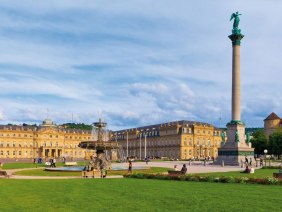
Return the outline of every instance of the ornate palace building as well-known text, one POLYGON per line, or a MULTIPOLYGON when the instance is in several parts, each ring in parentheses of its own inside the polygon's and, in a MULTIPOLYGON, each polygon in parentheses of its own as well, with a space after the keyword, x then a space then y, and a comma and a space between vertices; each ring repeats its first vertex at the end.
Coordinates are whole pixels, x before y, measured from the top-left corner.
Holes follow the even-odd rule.
POLYGON ((183 121, 179 121, 166 123, 130 129, 121 130, 121 131, 112 132, 112 140, 115 140, 122 146, 125 156, 141 158, 150 157, 164 157, 182 159, 199 158, 208 157, 208 156, 217 158, 218 152, 218 147, 220 147, 222 139, 221 136, 221 130, 207 123, 196 122, 181 120, 183 121))
POLYGON ((60 126, 56 126, 51 120, 47 119, 39 126, 26 126, 4 125, 0 126, 0 158, 13 158, 18 159, 22 158, 55 157, 63 157, 83 158, 93 153, 89 150, 82 149, 78 147, 79 143, 84 140, 86 141, 91 139, 91 130, 80 130, 66 129, 60 126))

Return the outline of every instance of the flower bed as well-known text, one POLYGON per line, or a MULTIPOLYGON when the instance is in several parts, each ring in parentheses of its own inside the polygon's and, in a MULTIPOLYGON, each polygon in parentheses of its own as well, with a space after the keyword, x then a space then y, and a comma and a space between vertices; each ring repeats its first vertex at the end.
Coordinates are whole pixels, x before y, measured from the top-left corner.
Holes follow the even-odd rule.
POLYGON ((282 185, 282 181, 277 180, 279 179, 269 177, 263 178, 257 178, 239 177, 225 176, 221 177, 211 176, 213 175, 206 176, 190 175, 176 176, 172 176, 165 174, 125 174, 124 177, 127 178, 149 179, 170 180, 187 181, 202 182, 206 182, 227 183, 247 183, 254 184, 275 185, 282 185))

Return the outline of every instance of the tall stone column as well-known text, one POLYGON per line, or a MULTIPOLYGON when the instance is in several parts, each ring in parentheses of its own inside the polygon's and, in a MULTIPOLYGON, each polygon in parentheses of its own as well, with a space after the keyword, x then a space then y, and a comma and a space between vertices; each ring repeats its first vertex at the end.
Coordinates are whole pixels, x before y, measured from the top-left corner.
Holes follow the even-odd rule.
POLYGON ((236 44, 234 45, 233 43, 232 62, 232 120, 236 121, 240 121, 241 120, 240 113, 240 45, 236 44))
POLYGON ((228 36, 232 42, 232 108, 231 121, 227 125, 227 141, 222 143, 222 146, 218 150, 218 156, 216 164, 222 164, 223 162, 227 165, 240 165, 241 161, 245 161, 245 157, 252 158, 253 160, 254 150, 249 142, 245 138, 245 124, 241 121, 240 108, 240 47, 241 41, 244 36, 241 31, 238 27, 240 21, 239 16, 240 14, 237 12, 232 14, 231 21, 234 17, 234 22, 233 27, 232 34, 228 36))

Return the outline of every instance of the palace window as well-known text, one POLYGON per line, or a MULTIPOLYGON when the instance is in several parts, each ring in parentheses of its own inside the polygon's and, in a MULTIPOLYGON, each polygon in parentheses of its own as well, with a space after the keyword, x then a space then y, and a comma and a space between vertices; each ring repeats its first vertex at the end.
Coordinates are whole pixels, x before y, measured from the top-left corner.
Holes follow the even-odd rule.
POLYGON ((192 150, 190 148, 189 153, 189 155, 192 155, 192 150))
POLYGON ((9 147, 10 146, 9 142, 6 142, 6 147, 9 147))
POLYGON ((18 154, 21 156, 22 152, 20 150, 18 154))
POLYGON ((52 135, 50 135, 50 138, 52 138, 52 135))
POLYGON ((18 134, 18 137, 21 137, 21 134, 18 134))
POLYGON ((7 151, 6 154, 8 157, 10 155, 9 151, 7 151))
POLYGON ((33 143, 30 143, 30 147, 33 147, 33 143))
POLYGON ((201 144, 200 143, 200 139, 198 137, 197 141, 197 145, 201 144))
POLYGON ((27 147, 27 142, 25 142, 24 145, 24 147, 27 147))
POLYGON ((20 142, 18 146, 21 147, 21 146, 20 142))
POLYGON ((15 150, 14 152, 13 150, 13 156, 17 155, 16 154, 15 150))
POLYGON ((58 142, 56 142, 56 147, 58 147, 58 142))
POLYGON ((58 138, 58 135, 56 135, 56 138, 58 138))
POLYGON ((24 137, 27 137, 27 134, 24 134, 24 137))
POLYGON ((9 137, 11 135, 7 134, 6 136, 9 137))
POLYGON ((190 137, 189 141, 189 145, 192 146, 192 139, 190 137))
POLYGON ((14 140, 13 145, 13 147, 16 147, 16 142, 14 140))
POLYGON ((1 157, 2 156, 3 156, 4 153, 2 149, 0 152, 1 157))
POLYGON ((0 142, 0 147, 3 147, 3 142, 0 142))
POLYGON ((17 134, 13 134, 13 137, 17 136, 15 135, 17 134))

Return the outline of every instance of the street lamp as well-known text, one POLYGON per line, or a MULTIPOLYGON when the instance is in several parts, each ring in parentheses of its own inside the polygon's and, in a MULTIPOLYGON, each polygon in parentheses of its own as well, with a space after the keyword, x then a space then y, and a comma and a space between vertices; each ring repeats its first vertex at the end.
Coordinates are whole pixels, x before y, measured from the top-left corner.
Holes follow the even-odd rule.
POLYGON ((145 134, 144 146, 144 150, 145 158, 147 158, 147 146, 146 142, 147 132, 145 134))
POLYGON ((141 131, 139 135, 140 147, 140 160, 142 160, 142 152, 141 154, 142 148, 141 150, 142 146, 141 148, 142 145, 141 140, 141 135, 142 137, 141 131))
POLYGON ((268 151, 267 149, 264 150, 265 158, 265 167, 266 165, 266 155, 268 151))
POLYGON ((126 131, 127 135, 127 160, 128 158, 128 131, 126 131))

